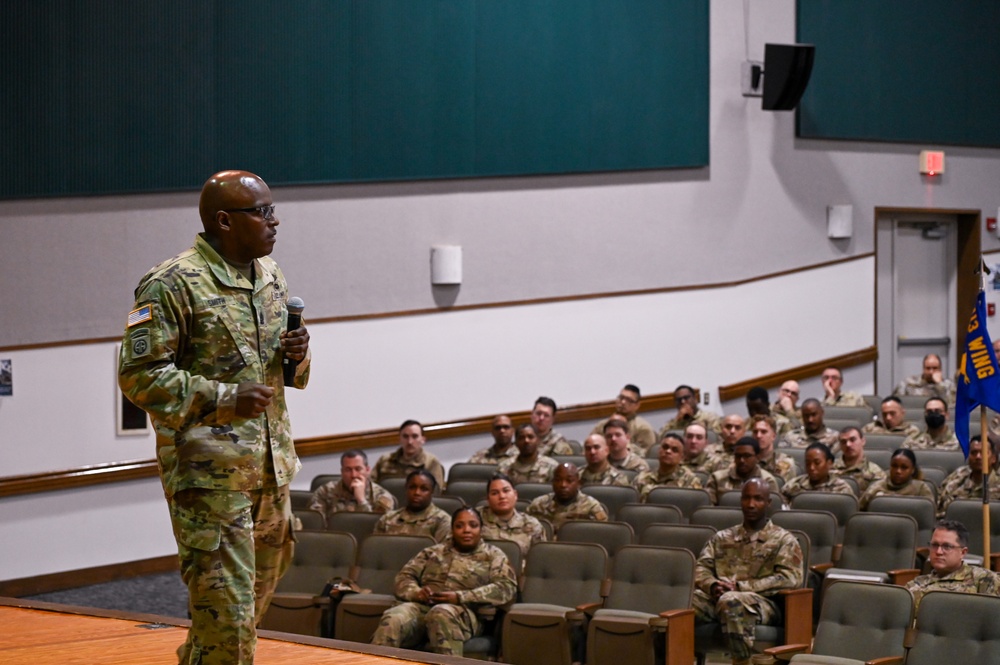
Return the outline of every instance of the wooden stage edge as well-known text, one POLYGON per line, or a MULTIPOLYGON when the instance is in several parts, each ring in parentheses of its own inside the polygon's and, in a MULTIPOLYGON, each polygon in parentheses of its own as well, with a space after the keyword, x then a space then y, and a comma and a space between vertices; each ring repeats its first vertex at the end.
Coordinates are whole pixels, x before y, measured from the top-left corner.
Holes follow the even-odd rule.
MULTIPOLYGON (((63 665, 77 663, 99 663, 111 665, 162 665, 176 662, 175 650, 184 640, 189 622, 175 618, 0 597, 0 625, 5 626, 0 636, 0 662, 21 665, 63 665)), ((441 665, 467 665, 482 662, 464 658, 269 631, 259 631, 255 665, 397 665, 401 663, 441 665)))

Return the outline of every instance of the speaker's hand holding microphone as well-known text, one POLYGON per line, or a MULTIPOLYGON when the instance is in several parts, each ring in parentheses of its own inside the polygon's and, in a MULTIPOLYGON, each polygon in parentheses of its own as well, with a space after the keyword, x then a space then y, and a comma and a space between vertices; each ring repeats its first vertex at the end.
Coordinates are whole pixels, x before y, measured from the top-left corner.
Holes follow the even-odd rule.
POLYGON ((286 332, 281 333, 280 342, 283 354, 283 382, 285 386, 293 386, 296 368, 299 362, 305 357, 308 350, 309 334, 307 330, 302 324, 301 316, 304 309, 304 303, 302 299, 297 297, 290 297, 287 303, 288 319, 286 332))

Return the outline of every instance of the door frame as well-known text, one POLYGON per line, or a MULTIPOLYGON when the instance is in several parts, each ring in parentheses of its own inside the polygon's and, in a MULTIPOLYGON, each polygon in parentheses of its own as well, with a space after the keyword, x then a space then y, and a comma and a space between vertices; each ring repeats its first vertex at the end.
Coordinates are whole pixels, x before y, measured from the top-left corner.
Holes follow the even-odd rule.
MULTIPOLYGON (((955 260, 956 272, 956 319, 953 323, 956 354, 964 347, 968 320, 974 307, 980 286, 980 278, 975 272, 982 256, 981 241, 981 211, 977 209, 926 208, 875 206, 872 231, 875 260, 875 279, 872 286, 874 294, 873 338, 878 345, 879 304, 878 299, 878 220, 885 216, 924 214, 954 217, 956 229, 955 260)), ((878 371, 874 371, 874 383, 876 393, 884 396, 890 394, 894 386, 879 386, 878 381, 878 371)))

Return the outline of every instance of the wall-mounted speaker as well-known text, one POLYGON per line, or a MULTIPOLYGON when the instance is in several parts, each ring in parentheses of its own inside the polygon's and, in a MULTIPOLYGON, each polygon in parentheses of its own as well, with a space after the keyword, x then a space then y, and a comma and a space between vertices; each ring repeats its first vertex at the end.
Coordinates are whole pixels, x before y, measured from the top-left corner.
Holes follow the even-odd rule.
POLYGON ((764 75, 762 109, 767 110, 793 110, 797 105, 809 82, 813 64, 815 49, 814 45, 800 44, 765 44, 764 75))

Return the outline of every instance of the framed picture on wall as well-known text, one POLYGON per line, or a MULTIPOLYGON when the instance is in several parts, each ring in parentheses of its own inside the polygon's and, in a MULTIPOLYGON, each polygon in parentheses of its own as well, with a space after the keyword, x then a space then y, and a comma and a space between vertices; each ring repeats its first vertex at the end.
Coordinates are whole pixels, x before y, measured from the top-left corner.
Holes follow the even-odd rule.
MULTIPOLYGON (((116 396, 116 435, 121 436, 146 436, 150 430, 150 425, 147 413, 135 405, 121 392, 116 380, 114 388, 116 396)), ((115 345, 115 377, 117 377, 117 369, 121 343, 115 345)))

